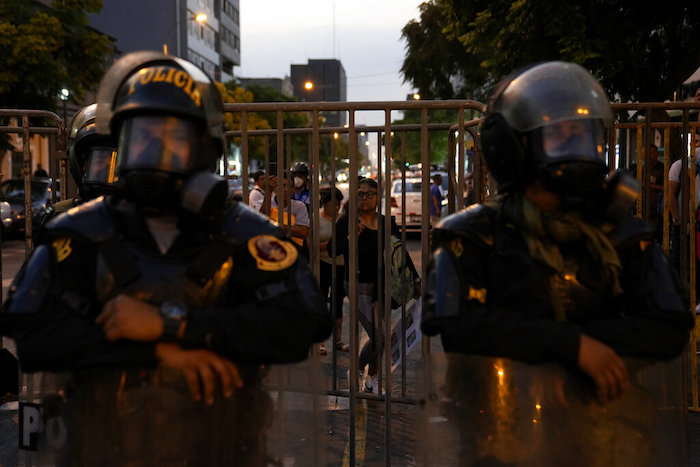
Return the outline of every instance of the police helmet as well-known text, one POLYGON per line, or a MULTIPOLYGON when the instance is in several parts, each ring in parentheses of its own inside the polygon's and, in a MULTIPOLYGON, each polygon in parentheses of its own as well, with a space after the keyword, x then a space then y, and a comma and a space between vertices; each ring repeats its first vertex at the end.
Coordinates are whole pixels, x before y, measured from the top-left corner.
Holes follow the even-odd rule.
POLYGON ((294 174, 298 173, 303 175, 307 175, 307 177, 309 173, 309 169, 307 165, 303 162, 298 162, 294 163, 290 170, 291 173, 294 174))
POLYGON ((546 62, 534 65, 514 73, 503 80, 489 102, 481 131, 481 140, 484 157, 489 171, 496 180, 501 191, 518 190, 535 181, 539 181, 548 189, 565 198, 580 198, 597 195, 604 186, 607 169, 604 158, 604 130, 613 120, 609 101, 601 85, 587 70, 576 64, 564 62, 546 62))
POLYGON ((97 131, 101 134, 109 134, 118 139, 117 168, 118 187, 122 195, 144 206, 159 207, 175 203, 182 187, 192 175, 202 171, 213 172, 224 151, 224 115, 221 97, 212 80, 200 69, 188 61, 156 52, 144 51, 129 54, 114 63, 103 79, 98 90, 97 131))
POLYGON ((91 104, 79 110, 71 120, 69 139, 69 160, 71 174, 78 188, 79 196, 85 200, 112 193, 114 189, 113 183, 115 167, 116 152, 109 137, 97 133, 95 121, 97 104, 91 104))

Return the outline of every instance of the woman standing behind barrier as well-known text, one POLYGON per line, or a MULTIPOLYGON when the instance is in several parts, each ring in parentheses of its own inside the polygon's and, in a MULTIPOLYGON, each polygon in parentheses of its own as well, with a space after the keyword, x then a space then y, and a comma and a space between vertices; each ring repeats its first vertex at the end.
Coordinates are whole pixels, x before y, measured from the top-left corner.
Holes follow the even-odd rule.
MULTIPOLYGON (((359 320, 369 337, 369 341, 365 343, 360 353, 358 366, 363 383, 362 389, 366 392, 378 392, 377 375, 380 357, 384 347, 382 316, 377 307, 378 287, 378 278, 383 276, 383 264, 378 262, 379 254, 383 249, 379 250, 379 227, 384 221, 384 217, 377 212, 378 198, 378 183, 372 179, 362 178, 358 184, 357 200, 358 220, 357 230, 358 240, 358 270, 356 271, 358 295, 359 320), (367 375, 363 374, 365 366, 368 366, 367 375)), ((347 215, 339 219, 336 231, 338 252, 344 254, 345 264, 349 264, 349 252, 348 237, 350 233, 349 216, 347 215)), ((392 217, 390 226, 392 235, 399 235, 398 227, 392 217)), ((346 267, 345 277, 346 285, 349 290, 349 271, 346 267)))
MULTIPOLYGON (((335 312, 336 320, 335 348, 340 351, 348 352, 350 347, 342 341, 342 323, 343 301, 346 295, 344 287, 345 269, 345 262, 343 257, 335 254, 332 250, 332 240, 333 224, 338 218, 338 211, 343 199, 343 193, 337 188, 325 188, 320 191, 320 202, 321 206, 319 226, 320 252, 320 283, 322 295, 327 298, 330 293, 331 310, 335 312), (335 257, 335 282, 333 282, 333 263, 335 257)), ((322 343, 321 352, 323 355, 325 348, 322 343)))

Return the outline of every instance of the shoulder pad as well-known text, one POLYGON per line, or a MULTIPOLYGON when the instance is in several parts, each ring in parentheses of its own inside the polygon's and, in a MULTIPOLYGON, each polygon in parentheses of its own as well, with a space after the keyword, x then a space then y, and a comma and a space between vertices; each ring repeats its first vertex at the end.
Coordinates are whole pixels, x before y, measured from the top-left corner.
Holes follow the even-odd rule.
POLYGON ((494 227, 497 211, 490 207, 480 204, 475 204, 447 217, 441 221, 433 232, 433 237, 436 245, 440 244, 443 239, 456 235, 465 236, 479 241, 487 245, 493 245, 494 227))
POLYGON ((224 235, 237 246, 245 243, 253 237, 261 235, 272 235, 281 238, 285 238, 284 232, 275 225, 265 216, 257 211, 242 203, 238 202, 233 204, 231 208, 224 216, 222 228, 224 235))
POLYGON ((114 216, 110 211, 103 197, 99 197, 95 199, 70 209, 64 213, 57 216, 52 219, 46 225, 45 233, 52 237, 68 233, 72 236, 80 236, 94 243, 99 243, 103 242, 117 234, 118 230, 115 221, 114 216))
POLYGON ((608 237, 613 245, 617 248, 625 246, 632 242, 636 242, 644 240, 652 241, 655 231, 655 227, 635 217, 630 216, 618 223, 608 235, 608 237))

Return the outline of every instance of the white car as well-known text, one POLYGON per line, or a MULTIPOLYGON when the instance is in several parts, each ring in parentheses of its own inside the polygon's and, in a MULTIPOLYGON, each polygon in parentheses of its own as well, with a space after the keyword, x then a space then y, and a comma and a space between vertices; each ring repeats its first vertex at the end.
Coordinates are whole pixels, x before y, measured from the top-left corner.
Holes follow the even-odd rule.
MULTIPOLYGON (((406 191, 405 226, 408 229, 420 229, 422 216, 422 178, 405 178, 406 191)), ((395 218, 396 222, 400 227, 402 224, 402 190, 402 181, 399 177, 392 182, 391 195, 391 213, 395 218)), ((443 197, 441 211, 443 217, 447 215, 447 207, 448 179, 446 174, 441 173, 442 177, 441 192, 443 197)), ((430 191, 426 189, 426 197, 430 191)))
POLYGON ((405 178, 405 209, 403 208, 402 187, 402 179, 396 179, 392 182, 391 195, 391 213, 395 218, 396 223, 400 226, 403 225, 402 212, 405 212, 405 224, 406 228, 421 228, 422 196, 422 178, 405 178))

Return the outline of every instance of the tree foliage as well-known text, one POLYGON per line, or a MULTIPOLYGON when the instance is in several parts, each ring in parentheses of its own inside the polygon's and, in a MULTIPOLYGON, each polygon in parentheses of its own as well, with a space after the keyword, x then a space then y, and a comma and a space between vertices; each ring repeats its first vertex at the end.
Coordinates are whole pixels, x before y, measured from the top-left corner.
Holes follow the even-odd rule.
POLYGON ((405 78, 423 94, 444 98, 482 95, 500 79, 513 71, 530 63, 547 60, 561 60, 579 63, 593 73, 601 82, 611 98, 623 101, 661 101, 672 97, 673 92, 700 64, 700 1, 675 2, 665 5, 649 0, 575 0, 564 2, 552 2, 547 0, 430 0, 422 5, 420 21, 411 21, 403 28, 403 36, 407 41, 407 51, 402 70, 405 78), (445 80, 462 83, 451 97, 441 92, 445 80))
MULTIPOLYGON (((443 165, 447 159, 448 149, 448 132, 445 130, 432 130, 429 134, 429 159, 432 164, 443 165)), ((411 164, 421 163, 421 135, 420 131, 406 131, 406 163, 411 164)), ((457 117, 457 111, 453 110, 434 110, 429 113, 429 121, 432 123, 451 123, 456 121, 457 117)), ((402 137, 400 132, 396 132, 391 140, 392 152, 392 159, 395 165, 399 167, 402 161, 401 156, 402 137)), ((392 123, 396 124, 417 124, 421 123, 421 116, 420 111, 410 110, 404 112, 403 118, 392 123)))
MULTIPOLYGON (((222 97, 223 103, 249 103, 253 102, 253 94, 238 86, 235 82, 231 82, 224 84, 217 82, 216 86, 222 97)), ((249 138, 249 158, 262 160, 264 153, 264 141, 260 138, 249 138)), ((263 129, 267 129, 271 128, 267 120, 254 113, 247 115, 247 130, 263 129)), ((226 112, 225 117, 226 125, 227 129, 232 131, 241 130, 241 114, 236 112, 226 112)), ((241 146, 241 138, 236 136, 233 140, 234 144, 241 146)))
POLYGON ((0 64, 0 107, 56 110, 57 96, 61 88, 68 88, 77 101, 82 100, 86 92, 95 90, 113 54, 113 48, 109 37, 89 27, 87 14, 99 12, 102 7, 102 0, 55 0, 49 5, 23 0, 0 0, 0 64))

